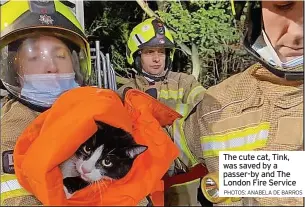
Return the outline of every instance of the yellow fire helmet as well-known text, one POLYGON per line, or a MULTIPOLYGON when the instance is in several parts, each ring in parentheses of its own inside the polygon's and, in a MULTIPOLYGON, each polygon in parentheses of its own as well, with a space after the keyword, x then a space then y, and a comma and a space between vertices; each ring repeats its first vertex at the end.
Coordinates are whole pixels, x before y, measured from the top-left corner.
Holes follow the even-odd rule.
POLYGON ((91 73, 91 68, 90 47, 83 30, 75 15, 70 8, 58 0, 50 1, 26 1, 10 0, 1 5, 1 27, 0 50, 1 82, 11 95, 23 103, 45 108, 49 108, 57 97, 53 94, 59 94, 75 86, 82 86, 87 84, 91 73), (59 80, 73 79, 68 84, 65 80, 61 84, 59 80), (48 86, 48 80, 53 86, 52 88, 48 86), (41 97, 43 93, 47 97, 41 97), (55 81, 58 86, 54 86, 55 81), (44 89, 40 86, 44 84, 44 89))
POLYGON ((279 77, 284 78, 288 80, 304 80, 303 55, 295 58, 294 60, 282 63, 268 39, 267 35, 264 30, 264 27, 262 18, 262 14, 261 1, 241 1, 231 0, 232 12, 236 19, 239 21, 244 11, 246 6, 247 8, 246 18, 247 26, 244 36, 243 44, 246 50, 259 62, 266 68, 271 72, 279 77))
MULTIPOLYGON (((126 53, 128 63, 134 67, 139 73, 142 73, 140 54, 141 49, 148 47, 164 47, 167 49, 166 54, 165 73, 166 75, 171 68, 175 50, 175 44, 172 36, 167 28, 161 20, 153 17, 146 20, 139 24, 134 28, 130 34, 127 44, 126 53)), ((158 77, 146 74, 142 74, 150 77, 151 78, 156 80, 156 78, 161 78, 163 77, 158 77)), ((161 76, 165 76, 164 74, 161 76)))

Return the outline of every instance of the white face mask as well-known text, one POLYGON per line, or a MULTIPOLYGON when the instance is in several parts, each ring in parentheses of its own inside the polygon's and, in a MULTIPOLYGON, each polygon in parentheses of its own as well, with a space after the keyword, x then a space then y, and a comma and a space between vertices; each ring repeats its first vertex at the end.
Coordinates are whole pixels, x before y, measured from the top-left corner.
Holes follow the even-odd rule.
POLYGON ((73 88, 79 87, 75 80, 75 73, 67 73, 63 74, 44 74, 24 75, 24 84, 21 90, 21 95, 25 99, 33 104, 45 107, 50 107, 60 95, 64 92, 73 88))
POLYGON ((259 55, 272 65, 280 67, 284 69, 287 69, 298 66, 303 65, 303 56, 300 56, 296 57, 293 59, 286 62, 282 62, 278 56, 278 55, 272 46, 264 30, 262 30, 262 33, 255 42, 252 47, 259 55))

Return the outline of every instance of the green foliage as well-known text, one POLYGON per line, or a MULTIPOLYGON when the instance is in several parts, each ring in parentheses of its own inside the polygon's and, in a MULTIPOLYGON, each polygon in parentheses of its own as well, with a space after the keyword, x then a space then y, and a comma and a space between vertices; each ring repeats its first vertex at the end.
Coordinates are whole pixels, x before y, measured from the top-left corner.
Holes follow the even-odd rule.
MULTIPOLYGON (((238 59, 244 58, 243 52, 239 44, 242 33, 235 26, 233 22, 234 18, 231 11, 230 1, 196 1, 192 3, 188 2, 184 2, 170 1, 167 11, 157 11, 161 18, 164 19, 167 24, 174 29, 175 33, 173 35, 177 43, 184 43, 190 47, 192 43, 197 46, 199 53, 201 67, 201 73, 200 80, 206 88, 213 85, 226 78, 233 73, 239 72, 236 66, 243 67, 243 65, 238 64, 241 60, 238 59)), ((188 57, 188 64, 187 68, 189 73, 191 67, 191 57, 188 57)))
POLYGON ((92 1, 86 2, 85 13, 86 20, 85 24, 86 26, 86 31, 88 35, 94 35, 99 37, 101 42, 102 49, 104 53, 109 53, 111 57, 111 61, 114 65, 116 71, 121 72, 125 72, 124 68, 129 67, 126 65, 126 61, 125 52, 126 54, 125 46, 130 32, 133 27, 137 24, 142 21, 143 11, 138 6, 136 2, 116 1, 92 1))
MULTIPOLYGON (((206 88, 217 83, 242 70, 254 62, 252 58, 245 52, 241 46, 240 41, 244 27, 244 21, 236 28, 229 1, 176 1, 146 1, 149 7, 153 10, 174 30, 173 37, 177 43, 183 43, 192 49, 192 44, 196 44, 199 54, 200 64, 201 68, 199 80, 206 88)), ((131 67, 126 62, 125 52, 126 42, 133 27, 142 21, 146 17, 140 6, 135 2, 95 1, 87 3, 86 10, 86 24, 88 33, 99 36, 105 52, 110 52, 111 60, 114 65, 115 70, 124 76, 128 77, 127 69, 131 67)), ((173 69, 182 72, 192 73, 192 58, 177 51, 174 61, 174 65, 183 68, 173 69)))

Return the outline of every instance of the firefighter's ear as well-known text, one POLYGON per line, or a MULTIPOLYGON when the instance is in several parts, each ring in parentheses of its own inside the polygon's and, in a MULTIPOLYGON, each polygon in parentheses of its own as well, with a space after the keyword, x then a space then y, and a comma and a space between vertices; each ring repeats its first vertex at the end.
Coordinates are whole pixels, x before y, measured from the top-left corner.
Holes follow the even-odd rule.
POLYGON ((134 66, 137 72, 141 72, 142 71, 141 56, 140 54, 139 54, 135 56, 134 59, 134 66))

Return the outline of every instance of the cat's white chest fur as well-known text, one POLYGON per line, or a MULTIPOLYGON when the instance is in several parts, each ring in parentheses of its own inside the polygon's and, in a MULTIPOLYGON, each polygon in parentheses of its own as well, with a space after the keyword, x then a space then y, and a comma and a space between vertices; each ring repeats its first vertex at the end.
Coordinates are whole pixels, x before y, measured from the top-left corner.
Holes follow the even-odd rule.
POLYGON ((63 179, 67 177, 76 177, 80 175, 77 170, 76 167, 76 162, 75 162, 77 158, 74 156, 70 158, 61 164, 59 166, 63 175, 63 179))
MULTIPOLYGON (((75 155, 73 156, 61 164, 60 163, 59 167, 61 170, 63 177, 63 179, 67 177, 76 177, 80 175, 77 170, 76 167, 76 162, 75 162, 77 158, 76 159, 75 155)), ((64 190, 67 199, 70 199, 74 193, 72 194, 69 193, 67 188, 64 185, 64 190)))

